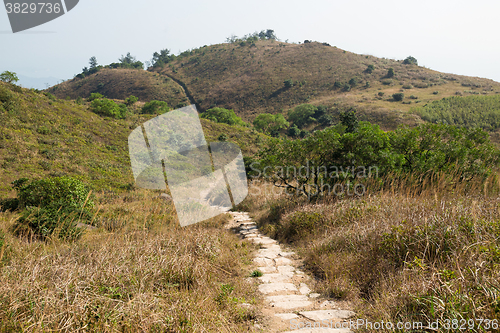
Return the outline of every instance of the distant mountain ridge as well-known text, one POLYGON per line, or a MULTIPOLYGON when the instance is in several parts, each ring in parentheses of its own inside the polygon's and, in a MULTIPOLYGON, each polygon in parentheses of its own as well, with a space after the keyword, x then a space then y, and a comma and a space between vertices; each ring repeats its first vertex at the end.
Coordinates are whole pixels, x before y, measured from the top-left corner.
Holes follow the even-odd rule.
POLYGON ((260 113, 285 113, 299 104, 325 105, 330 113, 353 107, 357 109, 361 119, 377 123, 385 129, 393 129, 400 124, 412 125, 424 121, 410 110, 415 106, 420 106, 449 96, 478 94, 489 95, 500 93, 500 83, 487 79, 442 73, 416 65, 417 59, 408 57, 411 61, 393 60, 352 53, 328 44, 308 41, 301 44, 293 44, 272 40, 259 40, 251 42, 241 42, 218 44, 187 51, 169 60, 164 66, 140 70, 129 70, 125 76, 125 69, 106 69, 83 79, 76 78, 48 89, 59 98, 85 96, 91 92, 99 92, 110 98, 124 99, 132 94, 144 101, 155 99, 167 101, 173 108, 179 103, 196 103, 200 112, 216 106, 232 109, 245 120, 251 122, 260 113), (391 96, 397 93, 404 93, 402 101, 395 101, 391 96))

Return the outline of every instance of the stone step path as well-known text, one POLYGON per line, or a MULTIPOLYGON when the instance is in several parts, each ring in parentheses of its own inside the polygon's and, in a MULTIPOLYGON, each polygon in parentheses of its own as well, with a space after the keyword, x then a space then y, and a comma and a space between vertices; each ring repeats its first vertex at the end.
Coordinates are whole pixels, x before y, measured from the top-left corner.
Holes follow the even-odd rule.
POLYGON ((348 319, 356 315, 352 311, 340 309, 335 302, 321 299, 320 294, 313 293, 308 285, 310 278, 303 272, 298 269, 303 264, 294 252, 284 250, 282 246, 275 240, 261 234, 256 224, 246 212, 229 212, 234 217, 229 226, 244 239, 260 245, 253 261, 255 268, 263 273, 259 278, 249 278, 249 281, 258 283, 258 290, 266 297, 263 312, 266 318, 264 325, 255 325, 265 332, 275 332, 326 333, 330 332, 345 333, 352 331, 344 327, 349 327, 348 319))

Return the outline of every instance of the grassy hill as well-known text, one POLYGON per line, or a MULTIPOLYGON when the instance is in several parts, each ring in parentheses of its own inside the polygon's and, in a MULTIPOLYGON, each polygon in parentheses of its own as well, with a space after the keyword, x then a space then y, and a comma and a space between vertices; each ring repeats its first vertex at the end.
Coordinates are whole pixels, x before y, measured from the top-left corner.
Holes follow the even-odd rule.
POLYGON ((175 82, 167 77, 161 76, 157 74, 138 69, 132 69, 118 68, 114 69, 108 68, 103 68, 98 72, 83 78, 75 78, 50 88, 47 91, 60 98, 66 98, 75 99, 79 97, 86 98, 93 92, 97 92, 111 99, 124 99, 132 95, 138 97, 140 101, 160 100, 167 102, 170 106, 174 107, 181 103, 190 104, 183 89, 175 82))
MULTIPOLYGON (((23 177, 38 177, 68 175, 79 176, 96 189, 118 189, 134 182, 128 154, 127 138, 131 131, 144 122, 157 115, 130 114, 126 119, 116 119, 100 116, 90 111, 88 103, 78 104, 73 101, 58 99, 52 95, 22 88, 0 82, 0 120, 3 124, 0 130, 0 192, 10 191, 10 184, 13 180, 23 177)), ((258 149, 257 145, 264 136, 248 128, 214 123, 205 119, 201 119, 208 142, 215 141, 224 132, 229 140, 236 143, 242 148, 244 155, 252 155, 258 149)))
POLYGON ((261 112, 281 113, 301 103, 321 104, 334 108, 355 106, 365 119, 378 123, 384 128, 391 129, 401 123, 413 124, 422 121, 419 117, 407 112, 412 106, 426 103, 457 94, 465 95, 476 94, 494 94, 500 92, 500 84, 491 80, 442 73, 415 65, 408 65, 398 61, 351 53, 330 45, 314 42, 299 44, 292 44, 274 41, 258 41, 253 43, 228 43, 209 46, 185 52, 162 68, 154 71, 182 82, 202 109, 206 109, 216 106, 231 108, 245 120, 251 120, 261 112), (395 102, 391 96, 402 91, 406 97, 403 101, 395 102), (389 67, 394 69, 394 77, 387 78, 389 67), (290 80, 291 86, 285 87, 284 80, 290 80), (369 65, 374 65, 371 74, 367 69, 369 65), (350 90, 343 87, 351 81, 350 90))
POLYGON ((324 43, 312 42, 293 44, 269 40, 218 44, 183 52, 161 67, 151 68, 147 71, 135 69, 104 69, 83 79, 77 78, 52 87, 48 91, 61 98, 87 97, 91 92, 99 92, 110 98, 123 99, 131 95, 137 96, 141 101, 164 100, 172 107, 185 103, 196 103, 201 112, 216 106, 232 109, 245 120, 251 122, 260 113, 285 113, 290 109, 301 104, 325 105, 332 116, 345 109, 356 107, 360 119, 376 123, 386 130, 394 129, 401 124, 414 125, 424 121, 418 113, 408 112, 415 106, 419 107, 443 98, 454 96, 493 95, 500 92, 500 83, 487 79, 442 73, 412 64, 405 64, 403 60, 394 60, 352 53, 324 43), (391 96, 396 93, 404 93, 403 101, 395 101, 391 96), (394 72, 394 77, 387 77, 391 67, 394 72))

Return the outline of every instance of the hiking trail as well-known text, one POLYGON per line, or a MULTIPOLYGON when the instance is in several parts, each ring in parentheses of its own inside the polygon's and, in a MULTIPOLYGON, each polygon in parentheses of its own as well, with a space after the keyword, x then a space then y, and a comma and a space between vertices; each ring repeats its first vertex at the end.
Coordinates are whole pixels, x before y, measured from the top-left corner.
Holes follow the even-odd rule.
POLYGON ((326 333, 330 332, 341 333, 352 332, 349 328, 349 319, 356 314, 349 310, 341 309, 336 302, 323 299, 320 294, 313 293, 308 285, 313 280, 300 269, 303 265, 302 261, 294 252, 288 251, 275 240, 260 233, 256 224, 246 212, 230 212, 233 219, 226 227, 235 231, 239 236, 248 241, 259 244, 261 248, 257 251, 253 260, 254 268, 262 272, 262 276, 255 278, 247 278, 250 283, 258 283, 258 291, 265 296, 265 304, 262 312, 265 319, 254 326, 257 330, 264 332, 275 332, 326 333))

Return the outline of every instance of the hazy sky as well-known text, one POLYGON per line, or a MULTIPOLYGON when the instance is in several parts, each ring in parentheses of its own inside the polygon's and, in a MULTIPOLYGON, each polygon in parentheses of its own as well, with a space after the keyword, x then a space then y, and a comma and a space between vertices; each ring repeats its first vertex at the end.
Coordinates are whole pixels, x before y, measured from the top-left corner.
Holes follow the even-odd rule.
POLYGON ((418 59, 419 64, 443 72, 490 78, 500 82, 500 46, 498 35, 500 31, 500 0, 459 1, 427 1, 385 0, 381 1, 331 0, 265 0, 244 1, 224 0, 201 1, 197 0, 157 1, 149 0, 138 1, 122 0, 80 0, 79 4, 67 14, 51 22, 24 32, 12 34, 5 8, 0 8, 0 71, 9 70, 28 77, 55 77, 59 79, 70 79, 88 64, 89 57, 96 56, 100 65, 116 62, 119 57, 129 52, 143 62, 150 59, 153 52, 167 47, 174 53, 205 45, 221 43, 232 34, 239 36, 264 29, 273 29, 282 41, 298 42, 306 39, 324 42, 352 52, 394 59, 403 59, 410 55, 418 59))

